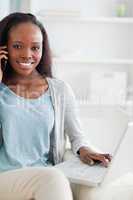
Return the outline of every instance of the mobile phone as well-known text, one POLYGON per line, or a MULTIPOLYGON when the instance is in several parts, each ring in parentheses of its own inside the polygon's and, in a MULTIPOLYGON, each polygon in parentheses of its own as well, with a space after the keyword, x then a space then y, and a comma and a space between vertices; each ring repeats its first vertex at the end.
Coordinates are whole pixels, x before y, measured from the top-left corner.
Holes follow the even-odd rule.
POLYGON ((5 71, 7 65, 7 61, 4 57, 1 61, 1 67, 2 71, 5 71))

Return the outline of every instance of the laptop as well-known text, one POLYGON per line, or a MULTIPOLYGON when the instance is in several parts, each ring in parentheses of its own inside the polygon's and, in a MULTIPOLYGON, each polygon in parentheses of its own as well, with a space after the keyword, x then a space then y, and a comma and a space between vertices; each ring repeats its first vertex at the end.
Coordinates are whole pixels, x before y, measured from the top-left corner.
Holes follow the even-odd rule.
MULTIPOLYGON (((104 111, 102 110, 98 110, 95 112, 95 116, 94 117, 94 112, 93 110, 93 115, 90 114, 92 112, 89 112, 89 113, 90 117, 86 118, 85 116, 86 124, 86 126, 84 123, 84 130, 87 130, 87 125, 91 124, 89 128, 89 132, 94 132, 95 138, 97 133, 98 134, 102 133, 101 137, 102 137, 101 141, 105 139, 104 143, 106 142, 109 144, 103 145, 101 142, 101 147, 102 145, 104 146, 103 151, 104 152, 110 153, 113 157, 111 163, 110 163, 108 168, 106 168, 100 165, 101 164, 96 164, 92 166, 85 164, 77 157, 72 155, 71 159, 65 161, 61 163, 56 165, 55 167, 61 170, 70 181, 72 183, 80 184, 85 185, 91 187, 95 187, 100 185, 107 180, 112 172, 111 170, 114 164, 116 155, 118 154, 120 146, 123 140, 127 130, 128 126, 128 118, 125 113, 122 112, 124 111, 119 110, 105 109, 104 111), (92 129, 92 125, 93 123, 93 127, 92 129), (111 141, 110 143, 110 139, 111 137, 111 141)), ((83 116, 81 113, 81 117, 83 120, 83 116)))

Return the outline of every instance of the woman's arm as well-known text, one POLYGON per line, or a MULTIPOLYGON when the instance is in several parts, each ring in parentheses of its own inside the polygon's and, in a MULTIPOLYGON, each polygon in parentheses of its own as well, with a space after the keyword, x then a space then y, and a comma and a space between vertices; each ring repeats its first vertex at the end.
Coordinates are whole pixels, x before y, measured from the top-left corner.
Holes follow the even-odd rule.
POLYGON ((72 149, 75 154, 79 154, 79 157, 83 162, 91 165, 97 162, 101 163, 103 166, 107 167, 109 162, 111 161, 111 155, 106 153, 104 154, 99 152, 95 150, 89 142, 90 141, 87 141, 81 127, 80 126, 80 122, 78 116, 78 108, 74 94, 70 86, 68 85, 66 85, 65 92, 65 106, 66 104, 65 113, 65 119, 64 123, 65 131, 67 134, 69 136, 72 147, 72 149))

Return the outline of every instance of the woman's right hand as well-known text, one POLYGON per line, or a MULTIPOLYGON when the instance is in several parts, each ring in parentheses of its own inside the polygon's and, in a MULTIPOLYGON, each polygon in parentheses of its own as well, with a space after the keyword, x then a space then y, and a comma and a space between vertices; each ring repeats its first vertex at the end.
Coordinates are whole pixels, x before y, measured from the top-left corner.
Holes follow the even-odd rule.
POLYGON ((2 61, 4 58, 5 62, 8 58, 7 55, 8 54, 7 50, 7 46, 0 46, 0 82, 1 82, 3 75, 2 67, 6 67, 4 66, 2 66, 2 61))
POLYGON ((79 150, 79 152, 80 156, 79 156, 81 161, 82 161, 87 164, 91 165, 95 165, 93 164, 98 163, 105 167, 109 167, 108 166, 111 161, 112 157, 110 154, 106 153, 105 154, 96 152, 91 150, 87 147, 81 147, 79 150))

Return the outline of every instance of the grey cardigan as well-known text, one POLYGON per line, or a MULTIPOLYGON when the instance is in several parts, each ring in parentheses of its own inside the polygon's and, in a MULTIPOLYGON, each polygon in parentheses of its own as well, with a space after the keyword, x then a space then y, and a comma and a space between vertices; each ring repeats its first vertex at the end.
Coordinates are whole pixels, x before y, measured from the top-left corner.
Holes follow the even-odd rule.
POLYGON ((71 146, 73 153, 77 155, 77 152, 81 146, 88 146, 89 144, 86 140, 80 126, 80 124, 77 113, 77 105, 74 94, 70 86, 66 83, 64 81, 53 78, 47 78, 47 80, 49 87, 51 97, 53 106, 54 108, 55 120, 53 132, 51 135, 50 156, 49 160, 50 159, 53 164, 56 164, 62 162, 64 153, 65 153, 66 138, 66 134, 68 135, 71 143, 71 146))

